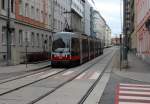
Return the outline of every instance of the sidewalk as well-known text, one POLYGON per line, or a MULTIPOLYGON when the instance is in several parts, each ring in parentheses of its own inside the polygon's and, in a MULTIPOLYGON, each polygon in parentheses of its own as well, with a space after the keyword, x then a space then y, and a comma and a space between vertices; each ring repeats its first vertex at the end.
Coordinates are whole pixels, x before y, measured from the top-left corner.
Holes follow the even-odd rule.
POLYGON ((32 71, 47 67, 51 65, 52 64, 48 61, 39 63, 32 64, 28 64, 26 69, 26 64, 22 64, 13 66, 0 66, 0 73, 13 73, 27 71, 32 71))
MULTIPOLYGON (((146 82, 150 83, 150 65, 139 59, 138 57, 131 53, 129 53, 128 58, 129 68, 127 69, 122 69, 120 72, 120 69, 115 67, 112 68, 114 69, 113 72, 120 76, 131 79, 139 81, 146 82)), ((117 60, 119 56, 117 52, 115 57, 114 55, 114 60, 117 60)))

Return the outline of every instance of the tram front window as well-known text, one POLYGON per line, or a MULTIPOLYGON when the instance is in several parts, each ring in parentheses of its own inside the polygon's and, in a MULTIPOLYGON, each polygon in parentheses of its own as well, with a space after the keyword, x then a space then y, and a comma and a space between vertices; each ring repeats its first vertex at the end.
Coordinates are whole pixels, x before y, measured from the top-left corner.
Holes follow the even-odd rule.
POLYGON ((52 51, 58 53, 70 52, 70 36, 71 35, 67 34, 62 33, 64 34, 58 33, 60 34, 55 34, 53 38, 53 42, 52 51))
POLYGON ((57 48, 57 49, 53 51, 57 53, 69 52, 69 48, 57 48))

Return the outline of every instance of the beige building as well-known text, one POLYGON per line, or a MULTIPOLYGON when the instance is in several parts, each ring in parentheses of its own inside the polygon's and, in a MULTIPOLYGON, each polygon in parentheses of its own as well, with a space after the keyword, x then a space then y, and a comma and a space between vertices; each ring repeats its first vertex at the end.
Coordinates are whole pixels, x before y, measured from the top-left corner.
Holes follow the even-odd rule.
POLYGON ((149 63, 150 63, 150 31, 149 27, 150 23, 150 10, 149 12, 150 8, 150 0, 141 0, 137 1, 135 0, 135 4, 136 8, 135 10, 136 14, 136 26, 135 24, 136 28, 137 42, 137 55, 143 59, 145 61, 149 63))
POLYGON ((105 46, 107 47, 111 45, 111 35, 112 35, 110 27, 107 25, 106 24, 106 28, 105 41, 105 46))
POLYGON ((71 22, 71 11, 70 13, 71 9, 70 8, 71 0, 53 0, 53 7, 54 5, 53 11, 54 9, 53 13, 54 17, 53 16, 54 28, 53 32, 58 32, 63 31, 68 25, 70 28, 71 22))
POLYGON ((5 64, 8 54, 7 52, 9 52, 9 57, 11 65, 12 64, 17 64, 24 63, 26 59, 30 62, 35 61, 45 60, 47 57, 46 57, 51 50, 51 42, 52 26, 53 28, 52 21, 53 21, 52 14, 52 0, 10 0, 10 13, 11 11, 10 20, 10 29, 8 30, 11 30, 9 34, 9 50, 7 50, 7 41, 8 41, 6 37, 7 35, 7 25, 8 4, 8 0, 1 0, 0 3, 1 4, 0 11, 0 32, 1 30, 0 37, 0 62, 1 64, 5 64), (27 50, 27 58, 26 55, 26 48, 27 50))

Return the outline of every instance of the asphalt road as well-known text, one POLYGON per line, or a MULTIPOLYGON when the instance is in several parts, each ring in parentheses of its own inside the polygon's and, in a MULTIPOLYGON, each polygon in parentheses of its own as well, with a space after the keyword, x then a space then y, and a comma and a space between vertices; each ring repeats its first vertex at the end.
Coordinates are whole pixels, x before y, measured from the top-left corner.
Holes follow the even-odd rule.
POLYGON ((148 84, 146 83, 137 81, 126 78, 119 76, 112 72, 111 75, 110 79, 107 85, 101 98, 99 104, 115 104, 116 90, 118 84, 121 83, 128 83, 133 84, 131 83, 136 84, 148 84))

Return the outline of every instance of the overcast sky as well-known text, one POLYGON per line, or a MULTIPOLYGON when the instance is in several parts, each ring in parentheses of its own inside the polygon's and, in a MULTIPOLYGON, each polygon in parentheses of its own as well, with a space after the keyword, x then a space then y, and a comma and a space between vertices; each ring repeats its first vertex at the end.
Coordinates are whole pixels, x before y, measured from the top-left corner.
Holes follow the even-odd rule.
POLYGON ((121 26, 120 11, 120 0, 95 0, 96 7, 101 14, 103 16, 107 23, 110 27, 112 30, 113 37, 115 34, 120 34, 121 32, 121 26))

